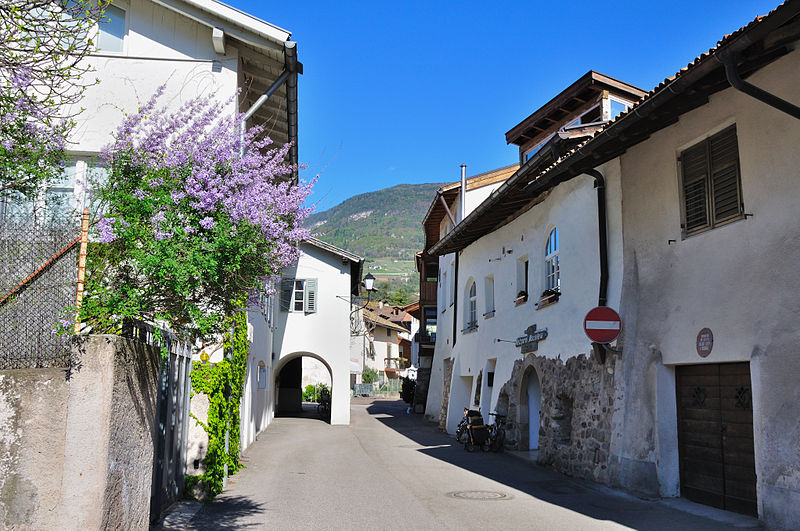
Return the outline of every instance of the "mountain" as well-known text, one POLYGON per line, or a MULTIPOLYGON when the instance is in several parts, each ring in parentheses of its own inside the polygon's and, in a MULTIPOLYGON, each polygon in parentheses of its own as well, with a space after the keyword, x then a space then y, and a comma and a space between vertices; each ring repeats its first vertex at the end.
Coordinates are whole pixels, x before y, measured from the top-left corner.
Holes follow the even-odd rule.
POLYGON ((443 184, 427 183, 423 184, 404 184, 355 196, 325 211, 313 214, 306 221, 305 225, 321 240, 364 257, 369 261, 387 262, 412 261, 416 252, 424 246, 421 222, 437 190, 443 184))

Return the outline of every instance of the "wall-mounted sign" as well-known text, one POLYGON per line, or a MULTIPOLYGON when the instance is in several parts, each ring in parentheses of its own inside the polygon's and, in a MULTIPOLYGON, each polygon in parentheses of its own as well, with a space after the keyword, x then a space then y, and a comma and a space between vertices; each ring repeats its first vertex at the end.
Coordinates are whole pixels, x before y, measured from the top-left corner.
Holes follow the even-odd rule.
POLYGON ((538 350, 538 342, 542 340, 546 339, 548 333, 546 328, 541 330, 537 330, 537 326, 534 324, 525 329, 525 335, 517 338, 515 342, 515 346, 521 348, 521 353, 524 354, 538 350))
POLYGON ((704 358, 708 356, 712 352, 713 344, 714 340, 712 331, 708 328, 703 328, 698 334, 696 340, 696 349, 699 356, 704 358))

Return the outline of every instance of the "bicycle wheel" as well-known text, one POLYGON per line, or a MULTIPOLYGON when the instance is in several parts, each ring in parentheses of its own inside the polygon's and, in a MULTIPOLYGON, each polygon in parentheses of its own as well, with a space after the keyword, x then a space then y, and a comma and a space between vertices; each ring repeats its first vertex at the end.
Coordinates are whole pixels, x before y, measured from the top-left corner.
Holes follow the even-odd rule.
POLYGON ((505 430, 499 427, 496 438, 493 442, 493 451, 499 453, 504 451, 505 430))

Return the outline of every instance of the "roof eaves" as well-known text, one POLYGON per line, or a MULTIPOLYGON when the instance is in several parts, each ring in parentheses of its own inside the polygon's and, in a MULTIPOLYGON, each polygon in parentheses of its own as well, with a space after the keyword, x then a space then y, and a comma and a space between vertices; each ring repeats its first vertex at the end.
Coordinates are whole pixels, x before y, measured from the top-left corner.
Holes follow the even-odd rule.
MULTIPOLYGON (((764 16, 756 17, 753 21, 722 38, 715 47, 697 57, 673 76, 667 78, 644 96, 634 105, 555 161, 527 183, 526 187, 540 181, 545 188, 551 181, 546 177, 558 169, 568 171, 571 166, 591 153, 593 149, 611 138, 618 136, 623 130, 650 114, 650 107, 659 106, 664 103, 658 100, 668 99, 683 92, 695 80, 691 79, 703 75, 702 69, 721 65, 714 56, 723 49, 746 47, 762 37, 754 37, 747 34, 760 28, 764 34, 795 16, 800 15, 800 0, 788 0, 764 16), (778 12, 793 7, 795 11, 788 11, 783 19, 776 19, 778 12)), ((461 249, 470 243, 461 246, 458 241, 488 208, 502 200, 514 185, 518 184, 534 165, 529 165, 536 157, 535 155, 494 192, 459 225, 430 248, 427 252, 432 255, 444 254, 461 249)), ((598 165, 605 161, 597 161, 593 166, 598 165)))
POLYGON ((216 0, 153 0, 153 2, 207 26, 212 27, 220 27, 226 33, 236 39, 256 47, 268 47, 282 51, 284 42, 290 40, 291 32, 216 0))
POLYGON ((319 238, 311 237, 304 241, 304 242, 337 255, 356 263, 361 263, 365 259, 349 251, 342 249, 318 239, 319 238))

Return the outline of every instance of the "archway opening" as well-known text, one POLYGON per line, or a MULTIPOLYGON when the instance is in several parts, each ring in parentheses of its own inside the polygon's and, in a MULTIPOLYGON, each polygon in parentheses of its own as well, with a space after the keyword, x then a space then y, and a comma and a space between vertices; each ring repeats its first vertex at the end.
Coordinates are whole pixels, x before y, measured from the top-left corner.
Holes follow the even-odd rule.
POLYGON ((315 418, 330 422, 330 408, 333 394, 332 375, 331 369, 325 361, 315 356, 299 354, 281 362, 276 369, 275 395, 275 414, 279 417, 292 417, 315 418), (329 399, 328 406, 328 414, 324 415, 324 409, 318 407, 326 393, 329 399))
POLYGON ((520 404, 518 421, 520 433, 520 448, 530 450, 538 450, 539 444, 540 421, 541 417, 541 388, 539 378, 533 366, 529 366, 525 371, 522 378, 520 388, 520 404))

